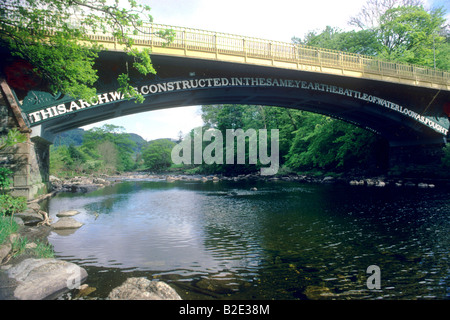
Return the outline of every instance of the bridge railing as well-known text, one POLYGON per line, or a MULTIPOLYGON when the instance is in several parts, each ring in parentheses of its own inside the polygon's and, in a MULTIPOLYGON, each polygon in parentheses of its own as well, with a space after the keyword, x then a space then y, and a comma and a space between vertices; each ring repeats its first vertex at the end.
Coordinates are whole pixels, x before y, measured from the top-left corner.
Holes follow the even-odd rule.
POLYGON ((338 68, 365 73, 369 73, 408 79, 446 84, 450 83, 450 72, 409 64, 402 64, 388 61, 380 60, 370 56, 319 48, 296 44, 235 35, 196 29, 157 24, 147 25, 148 33, 133 37, 137 44, 159 47, 177 48, 187 50, 241 56, 247 58, 264 59, 295 63, 299 65, 311 65, 320 68, 338 68), (165 40, 155 35, 154 33, 171 28, 176 34, 174 41, 168 44, 165 40))

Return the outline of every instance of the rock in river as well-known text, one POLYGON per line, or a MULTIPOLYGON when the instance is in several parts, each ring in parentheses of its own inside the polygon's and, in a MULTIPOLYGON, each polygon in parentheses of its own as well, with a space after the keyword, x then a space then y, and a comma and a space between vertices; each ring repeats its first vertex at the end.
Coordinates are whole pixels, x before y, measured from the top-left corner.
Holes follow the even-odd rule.
POLYGON ((21 300, 32 300, 55 299, 61 294, 69 290, 77 287, 87 278, 87 274, 86 270, 72 263, 55 259, 38 259, 30 258, 24 260, 20 263, 10 268, 7 272, 9 277, 15 279, 18 284, 14 291, 14 298, 21 300))
POLYGON ((63 211, 56 214, 57 217, 68 217, 76 215, 80 213, 79 211, 73 210, 66 210, 68 211, 63 211))
POLYGON ((120 286, 112 290, 108 297, 109 299, 114 300, 181 300, 181 298, 174 289, 165 283, 161 281, 151 281, 143 277, 132 277, 134 278, 129 278, 120 286))
POLYGON ((70 217, 65 217, 61 218, 56 222, 51 225, 53 229, 71 229, 80 228, 83 224, 74 219, 70 217))

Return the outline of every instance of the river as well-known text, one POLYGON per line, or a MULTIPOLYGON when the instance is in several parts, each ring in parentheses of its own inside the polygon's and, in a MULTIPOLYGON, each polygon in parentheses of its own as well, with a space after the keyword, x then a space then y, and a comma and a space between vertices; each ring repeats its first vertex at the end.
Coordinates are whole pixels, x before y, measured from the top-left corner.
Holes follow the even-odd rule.
POLYGON ((51 232, 49 239, 58 258, 76 263, 85 268, 89 275, 86 282, 97 289, 89 297, 104 299, 114 287, 123 283, 127 277, 143 277, 165 281, 177 291, 183 299, 274 299, 281 300, 306 299, 450 299, 450 268, 449 264, 450 232, 450 191, 438 188, 424 189, 409 187, 368 187, 274 181, 265 182, 231 181, 210 182, 149 180, 129 180, 86 194, 62 193, 48 201, 49 217, 56 221, 58 212, 73 209, 81 212, 73 218, 85 224, 79 229, 66 233, 51 232), (369 266, 377 266, 380 271, 374 274, 366 272, 369 266), (379 279, 380 289, 369 287, 367 282, 374 283, 379 279))

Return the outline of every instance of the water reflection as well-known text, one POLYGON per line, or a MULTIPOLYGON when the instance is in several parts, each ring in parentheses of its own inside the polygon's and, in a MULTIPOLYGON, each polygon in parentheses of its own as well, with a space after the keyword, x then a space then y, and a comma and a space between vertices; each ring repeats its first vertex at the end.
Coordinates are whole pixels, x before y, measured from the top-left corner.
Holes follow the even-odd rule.
POLYGON ((74 218, 86 225, 67 237, 53 233, 49 239, 58 255, 65 259, 75 261, 88 269, 89 281, 96 282, 98 296, 105 297, 110 289, 132 274, 165 280, 178 287, 183 298, 286 299, 326 298, 387 299, 448 298, 449 267, 448 262, 450 204, 448 191, 380 188, 362 188, 322 185, 303 185, 284 182, 262 183, 223 182, 219 183, 146 181, 128 181, 85 195, 60 194, 49 202, 50 217, 54 219, 59 210, 75 209, 82 212, 74 218), (366 268, 373 263, 382 269, 382 290, 375 292, 366 289, 366 268), (257 191, 249 190, 256 185, 257 191))

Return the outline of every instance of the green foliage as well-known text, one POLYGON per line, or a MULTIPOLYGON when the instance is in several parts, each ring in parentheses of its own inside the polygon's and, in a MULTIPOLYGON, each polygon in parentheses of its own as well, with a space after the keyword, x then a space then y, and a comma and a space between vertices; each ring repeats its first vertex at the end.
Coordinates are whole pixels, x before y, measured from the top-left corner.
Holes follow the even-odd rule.
POLYGON ((287 165, 291 168, 297 170, 307 170, 318 168, 328 170, 350 170, 358 167, 367 162, 372 155, 369 151, 374 145, 377 140, 374 135, 362 129, 341 121, 318 115, 306 115, 303 124, 296 132, 291 148, 287 157, 287 165))
POLYGON ((8 238, 10 234, 14 233, 18 230, 19 226, 18 225, 12 218, 13 217, 6 217, 5 215, 1 214, 0 215, 0 244, 4 243, 8 238))
POLYGON ((2 167, 0 167, 0 192, 3 192, 8 189, 12 181, 11 181, 10 177, 13 173, 10 169, 2 167))
POLYGON ((376 30, 367 30, 343 32, 339 29, 328 26, 320 33, 314 32, 310 32, 306 35, 304 40, 293 36, 292 41, 295 43, 304 44, 310 46, 355 53, 365 55, 376 56, 381 49, 381 45, 378 43, 376 30))
MULTIPOLYGON (((279 129, 279 150, 280 164, 285 172, 289 172, 293 170, 298 172, 311 170, 346 171, 361 168, 366 169, 374 164, 379 164, 376 159, 375 150, 382 139, 367 131, 348 123, 317 114, 297 110, 275 107, 239 105, 202 106, 202 117, 207 126, 219 129, 225 138, 225 130, 229 128, 233 129, 242 128, 244 131, 251 128, 257 129, 279 129)), ((227 165, 201 165, 202 172, 211 173, 238 174, 252 172, 259 169, 260 165, 248 165, 248 155, 246 155, 246 165, 233 166, 227 165)))
POLYGON ((37 257, 44 258, 54 258, 55 254, 53 248, 50 244, 42 242, 43 241, 35 241, 36 245, 37 245, 34 249, 35 254, 37 257))
MULTIPOLYGON (((134 41, 131 36, 144 33, 142 26, 147 21, 152 21, 148 6, 141 5, 133 0, 127 0, 124 8, 121 1, 73 0, 11 0, 0 2, 0 41, 2 45, 8 47, 13 54, 26 60, 33 65, 38 75, 47 80, 53 92, 61 92, 73 97, 89 100, 97 94, 93 85, 98 78, 94 63, 100 50, 105 50, 87 36, 91 34, 111 34, 115 39, 135 61, 134 68, 144 74, 154 72, 148 50, 139 51, 133 48, 134 41)), ((121 74, 120 78, 122 89, 128 92, 129 86, 128 78, 121 74)), ((166 30, 157 35, 169 40, 173 39, 174 31, 166 30)), ((142 101, 142 97, 137 91, 132 91, 130 96, 142 101)))
MULTIPOLYGON (((26 246, 30 241, 25 237, 23 238, 16 238, 12 244, 12 255, 16 256, 23 253, 27 250, 32 253, 39 258, 53 258, 54 254, 53 247, 49 244, 38 240, 33 242, 36 244, 36 247, 32 249, 27 249, 26 246)), ((0 244, 4 244, 12 233, 16 233, 19 229, 19 225, 11 217, 7 217, 3 215, 0 215, 0 244)))
POLYGON ((147 147, 145 147, 142 154, 145 166, 150 170, 155 171, 160 171, 164 170, 168 168, 172 165, 171 154, 172 149, 175 145, 175 143, 167 139, 158 139, 150 142, 147 147))
POLYGON ((90 130, 85 134, 84 139, 83 146, 86 150, 90 150, 91 154, 95 157, 102 159, 106 161, 108 157, 112 157, 116 160, 116 164, 114 170, 121 171, 128 171, 133 169, 134 163, 132 157, 136 143, 131 139, 129 134, 123 132, 125 128, 107 124, 99 128, 94 128, 90 130), (105 145, 105 141, 110 143, 105 145))
POLYGON ((125 128, 107 124, 103 126, 94 128, 83 133, 81 146, 70 145, 68 146, 51 147, 50 166, 50 171, 52 175, 67 176, 78 174, 103 173, 108 174, 132 170, 136 168, 136 163, 134 159, 139 148, 133 138, 128 134, 123 132, 125 128))
POLYGON ((11 195, 5 194, 4 195, 0 195, 0 214, 6 215, 10 215, 26 210, 27 206, 27 202, 25 197, 12 197, 11 195))
POLYGON ((444 11, 440 9, 430 12, 425 11, 422 7, 399 7, 387 10, 385 14, 381 17, 380 25, 378 31, 378 40, 382 44, 381 57, 397 61, 433 67, 434 59, 433 53, 433 48, 440 47, 442 42, 446 39, 438 34, 445 22, 444 11))
POLYGON ((23 134, 16 128, 12 128, 14 129, 9 130, 6 136, 0 137, 0 150, 4 149, 4 148, 12 146, 18 143, 22 143, 26 141, 27 137, 23 134))

